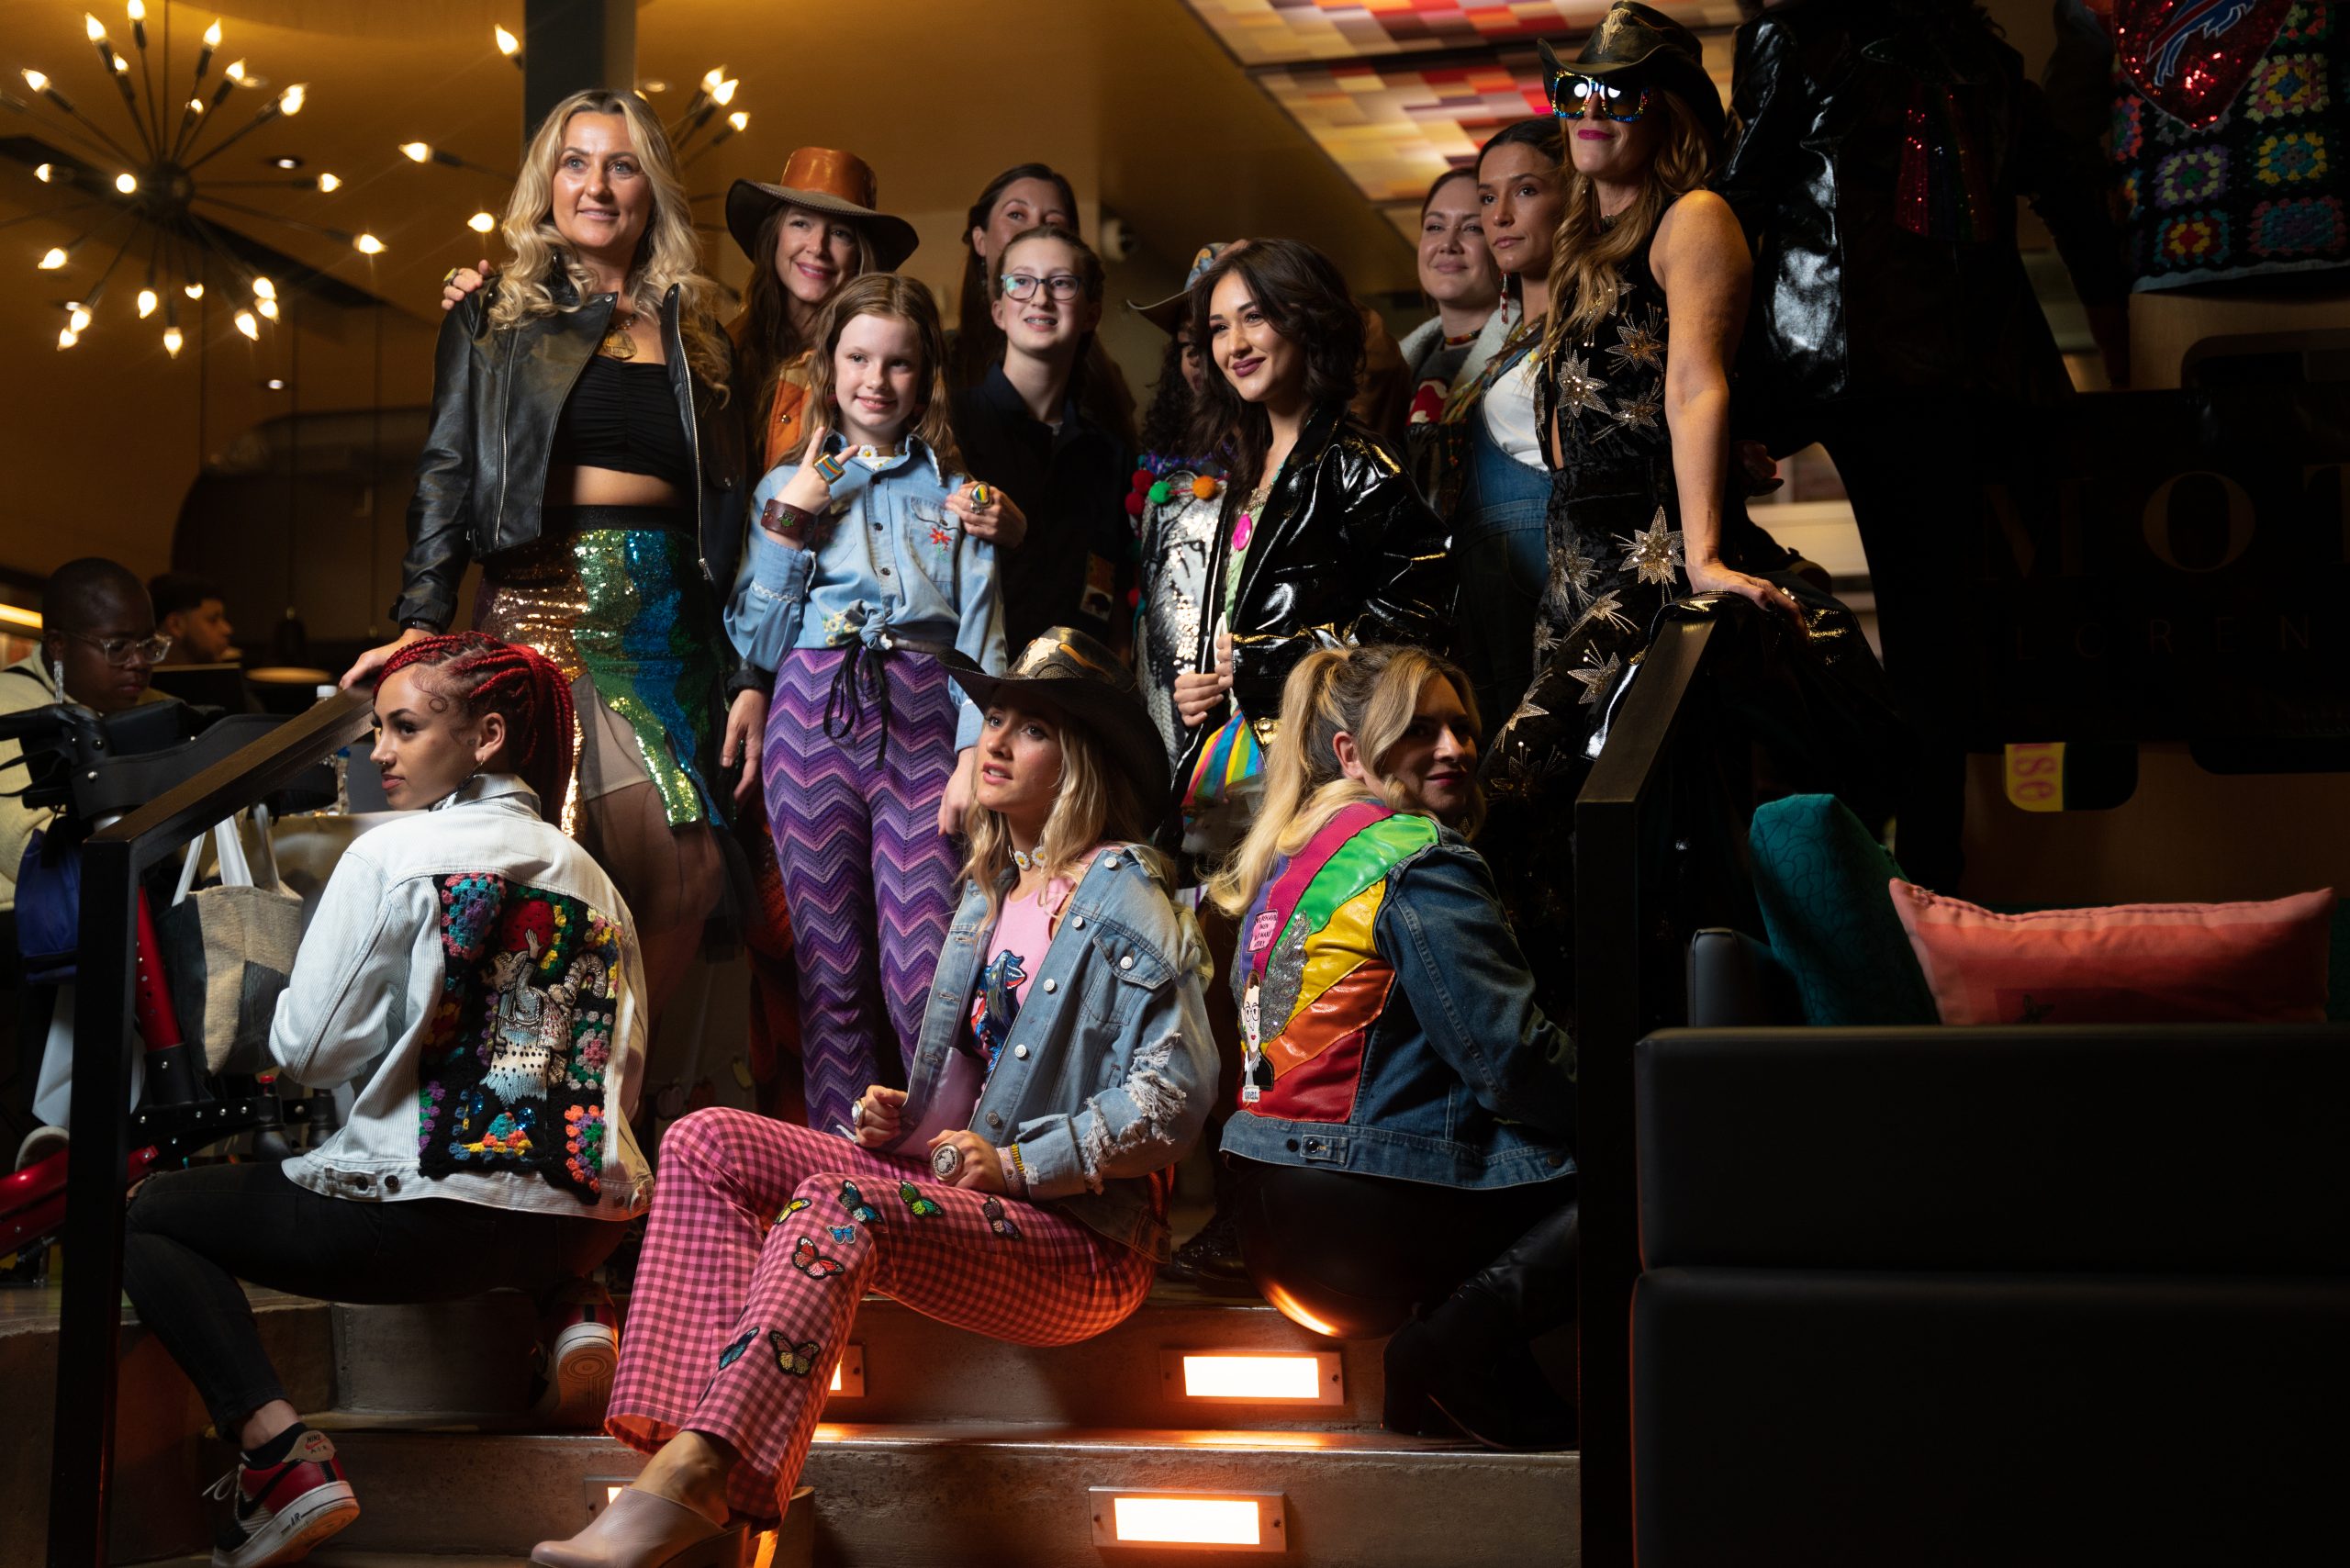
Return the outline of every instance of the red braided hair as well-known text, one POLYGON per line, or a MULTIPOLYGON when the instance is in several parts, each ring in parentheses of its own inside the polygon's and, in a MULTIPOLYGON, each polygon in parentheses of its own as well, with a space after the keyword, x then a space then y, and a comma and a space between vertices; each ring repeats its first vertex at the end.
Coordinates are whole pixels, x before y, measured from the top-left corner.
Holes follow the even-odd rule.
POLYGON ((435 670, 435 688, 461 703, 469 718, 495 711, 506 720, 505 764, 538 794, 542 816, 551 822, 559 820, 572 772, 575 715, 569 687, 559 669, 535 649, 469 631, 431 637, 401 647, 388 657, 378 678, 378 683, 414 665, 435 670))

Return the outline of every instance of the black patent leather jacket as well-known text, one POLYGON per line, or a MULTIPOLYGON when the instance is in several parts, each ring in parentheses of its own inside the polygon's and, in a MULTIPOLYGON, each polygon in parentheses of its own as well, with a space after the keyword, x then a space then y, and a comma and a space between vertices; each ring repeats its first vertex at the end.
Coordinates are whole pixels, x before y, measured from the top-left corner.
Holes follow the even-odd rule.
MULTIPOLYGON (((1414 644, 1444 653, 1449 642, 1456 585, 1446 528, 1424 502, 1390 444, 1334 404, 1314 412, 1269 496, 1243 558, 1232 613, 1234 699, 1260 734, 1279 720, 1282 684, 1298 661, 1318 647, 1380 643, 1414 644)), ((1208 588, 1208 607, 1223 604, 1237 496, 1227 509, 1208 588)), ((1214 668, 1217 615, 1203 614, 1199 669, 1214 668)), ((1180 780, 1217 723, 1211 719, 1192 730, 1180 780)))
POLYGON ((1902 388, 1970 389, 2041 404, 2065 397, 2070 384, 2017 252, 2013 201, 2025 195, 2049 228, 2086 303, 2118 301, 2127 287, 2121 235, 2108 210, 2097 156, 2059 133, 2015 50, 1985 30, 1930 39, 1878 0, 1792 0, 1742 27, 1737 36, 1729 141, 1716 187, 1735 209, 1756 253, 1748 338, 1740 362, 1741 414, 1781 422, 1807 405, 1902 388), (1968 145, 1988 195, 1992 232, 1968 242, 1928 238, 1902 227, 1903 156, 1911 109, 1948 93, 1967 106, 1976 131, 1968 145))
MULTIPOLYGON (((487 319, 494 282, 448 311, 438 340, 431 417, 408 516, 409 546, 403 564, 403 588, 392 612, 395 622, 421 620, 445 630, 454 614, 460 581, 469 562, 514 549, 540 538, 550 449, 561 410, 609 327, 615 296, 599 293, 575 309, 493 331, 487 319)), ((693 503, 699 567, 714 592, 731 588, 742 547, 744 471, 742 421, 689 368, 679 324, 679 292, 674 286, 662 302, 661 324, 669 377, 700 477, 693 503)), ((567 277, 551 284, 559 302, 576 298, 567 277)))

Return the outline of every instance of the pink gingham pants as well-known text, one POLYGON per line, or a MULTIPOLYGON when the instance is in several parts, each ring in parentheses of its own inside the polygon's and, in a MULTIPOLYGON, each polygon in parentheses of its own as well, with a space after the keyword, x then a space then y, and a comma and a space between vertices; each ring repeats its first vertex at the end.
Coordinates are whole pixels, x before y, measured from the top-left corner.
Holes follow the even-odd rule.
POLYGON ((798 1479, 858 1301, 871 1288, 943 1322, 1021 1344, 1072 1343, 1115 1327, 1141 1305, 1155 1273, 1151 1260, 1051 1207, 935 1183, 926 1164, 873 1154, 836 1135, 718 1107, 687 1115, 665 1133, 647 1238, 638 1270, 606 1425, 613 1437, 648 1454, 686 1428, 728 1442, 740 1456, 729 1485, 735 1511, 762 1520, 779 1517, 798 1479))

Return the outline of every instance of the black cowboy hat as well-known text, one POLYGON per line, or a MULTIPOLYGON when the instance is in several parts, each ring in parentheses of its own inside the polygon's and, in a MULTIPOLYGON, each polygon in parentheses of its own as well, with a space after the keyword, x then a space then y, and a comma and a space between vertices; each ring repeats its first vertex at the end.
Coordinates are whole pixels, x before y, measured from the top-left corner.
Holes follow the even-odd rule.
POLYGON ((1061 625, 1050 629, 1031 642, 1003 676, 950 668, 949 675, 982 709, 1000 700, 1016 704, 1031 700, 1068 715, 1092 734, 1113 765, 1134 784, 1147 811, 1157 811, 1169 801, 1171 768, 1162 737, 1143 704, 1134 673, 1108 649, 1087 633, 1061 625))
POLYGON ((1603 79, 1621 75, 1630 83, 1658 86, 1675 94, 1690 107, 1718 146, 1726 130, 1726 118, 1718 87, 1705 68, 1702 46, 1696 35, 1681 22, 1637 0, 1617 0, 1571 62, 1561 63, 1546 39, 1537 44, 1545 72, 1545 92, 1550 91, 1561 74, 1579 74, 1603 79))
POLYGON ((1229 242, 1211 241, 1197 252, 1190 266, 1183 289, 1165 298, 1147 304, 1128 299, 1127 307, 1172 338, 1190 311, 1192 287, 1225 249, 1229 242))
POLYGON ((738 179, 728 192, 725 215, 730 231, 754 264, 772 264, 772 258, 756 254, 758 232, 770 212, 787 204, 849 219, 869 236, 877 270, 894 273, 915 250, 920 241, 912 225, 903 218, 877 210, 878 185, 872 169, 854 153, 806 146, 791 152, 778 185, 738 179))

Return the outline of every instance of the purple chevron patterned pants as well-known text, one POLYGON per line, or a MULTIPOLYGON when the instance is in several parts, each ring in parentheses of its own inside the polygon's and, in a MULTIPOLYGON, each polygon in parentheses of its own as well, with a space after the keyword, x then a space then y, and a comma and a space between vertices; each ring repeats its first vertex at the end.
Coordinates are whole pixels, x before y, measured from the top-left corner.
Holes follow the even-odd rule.
POLYGON ((951 919, 958 848, 935 827, 938 806, 956 763, 957 700, 944 668, 927 655, 901 651, 877 664, 889 689, 887 753, 880 767, 873 763, 882 721, 878 695, 868 691, 845 740, 824 733, 827 700, 843 651, 794 649, 778 672, 764 743, 763 770, 766 801, 795 940, 808 1123, 820 1130, 847 1122, 850 1104, 881 1076, 884 1044, 892 1036, 901 1068, 912 1063, 929 987, 951 919))

